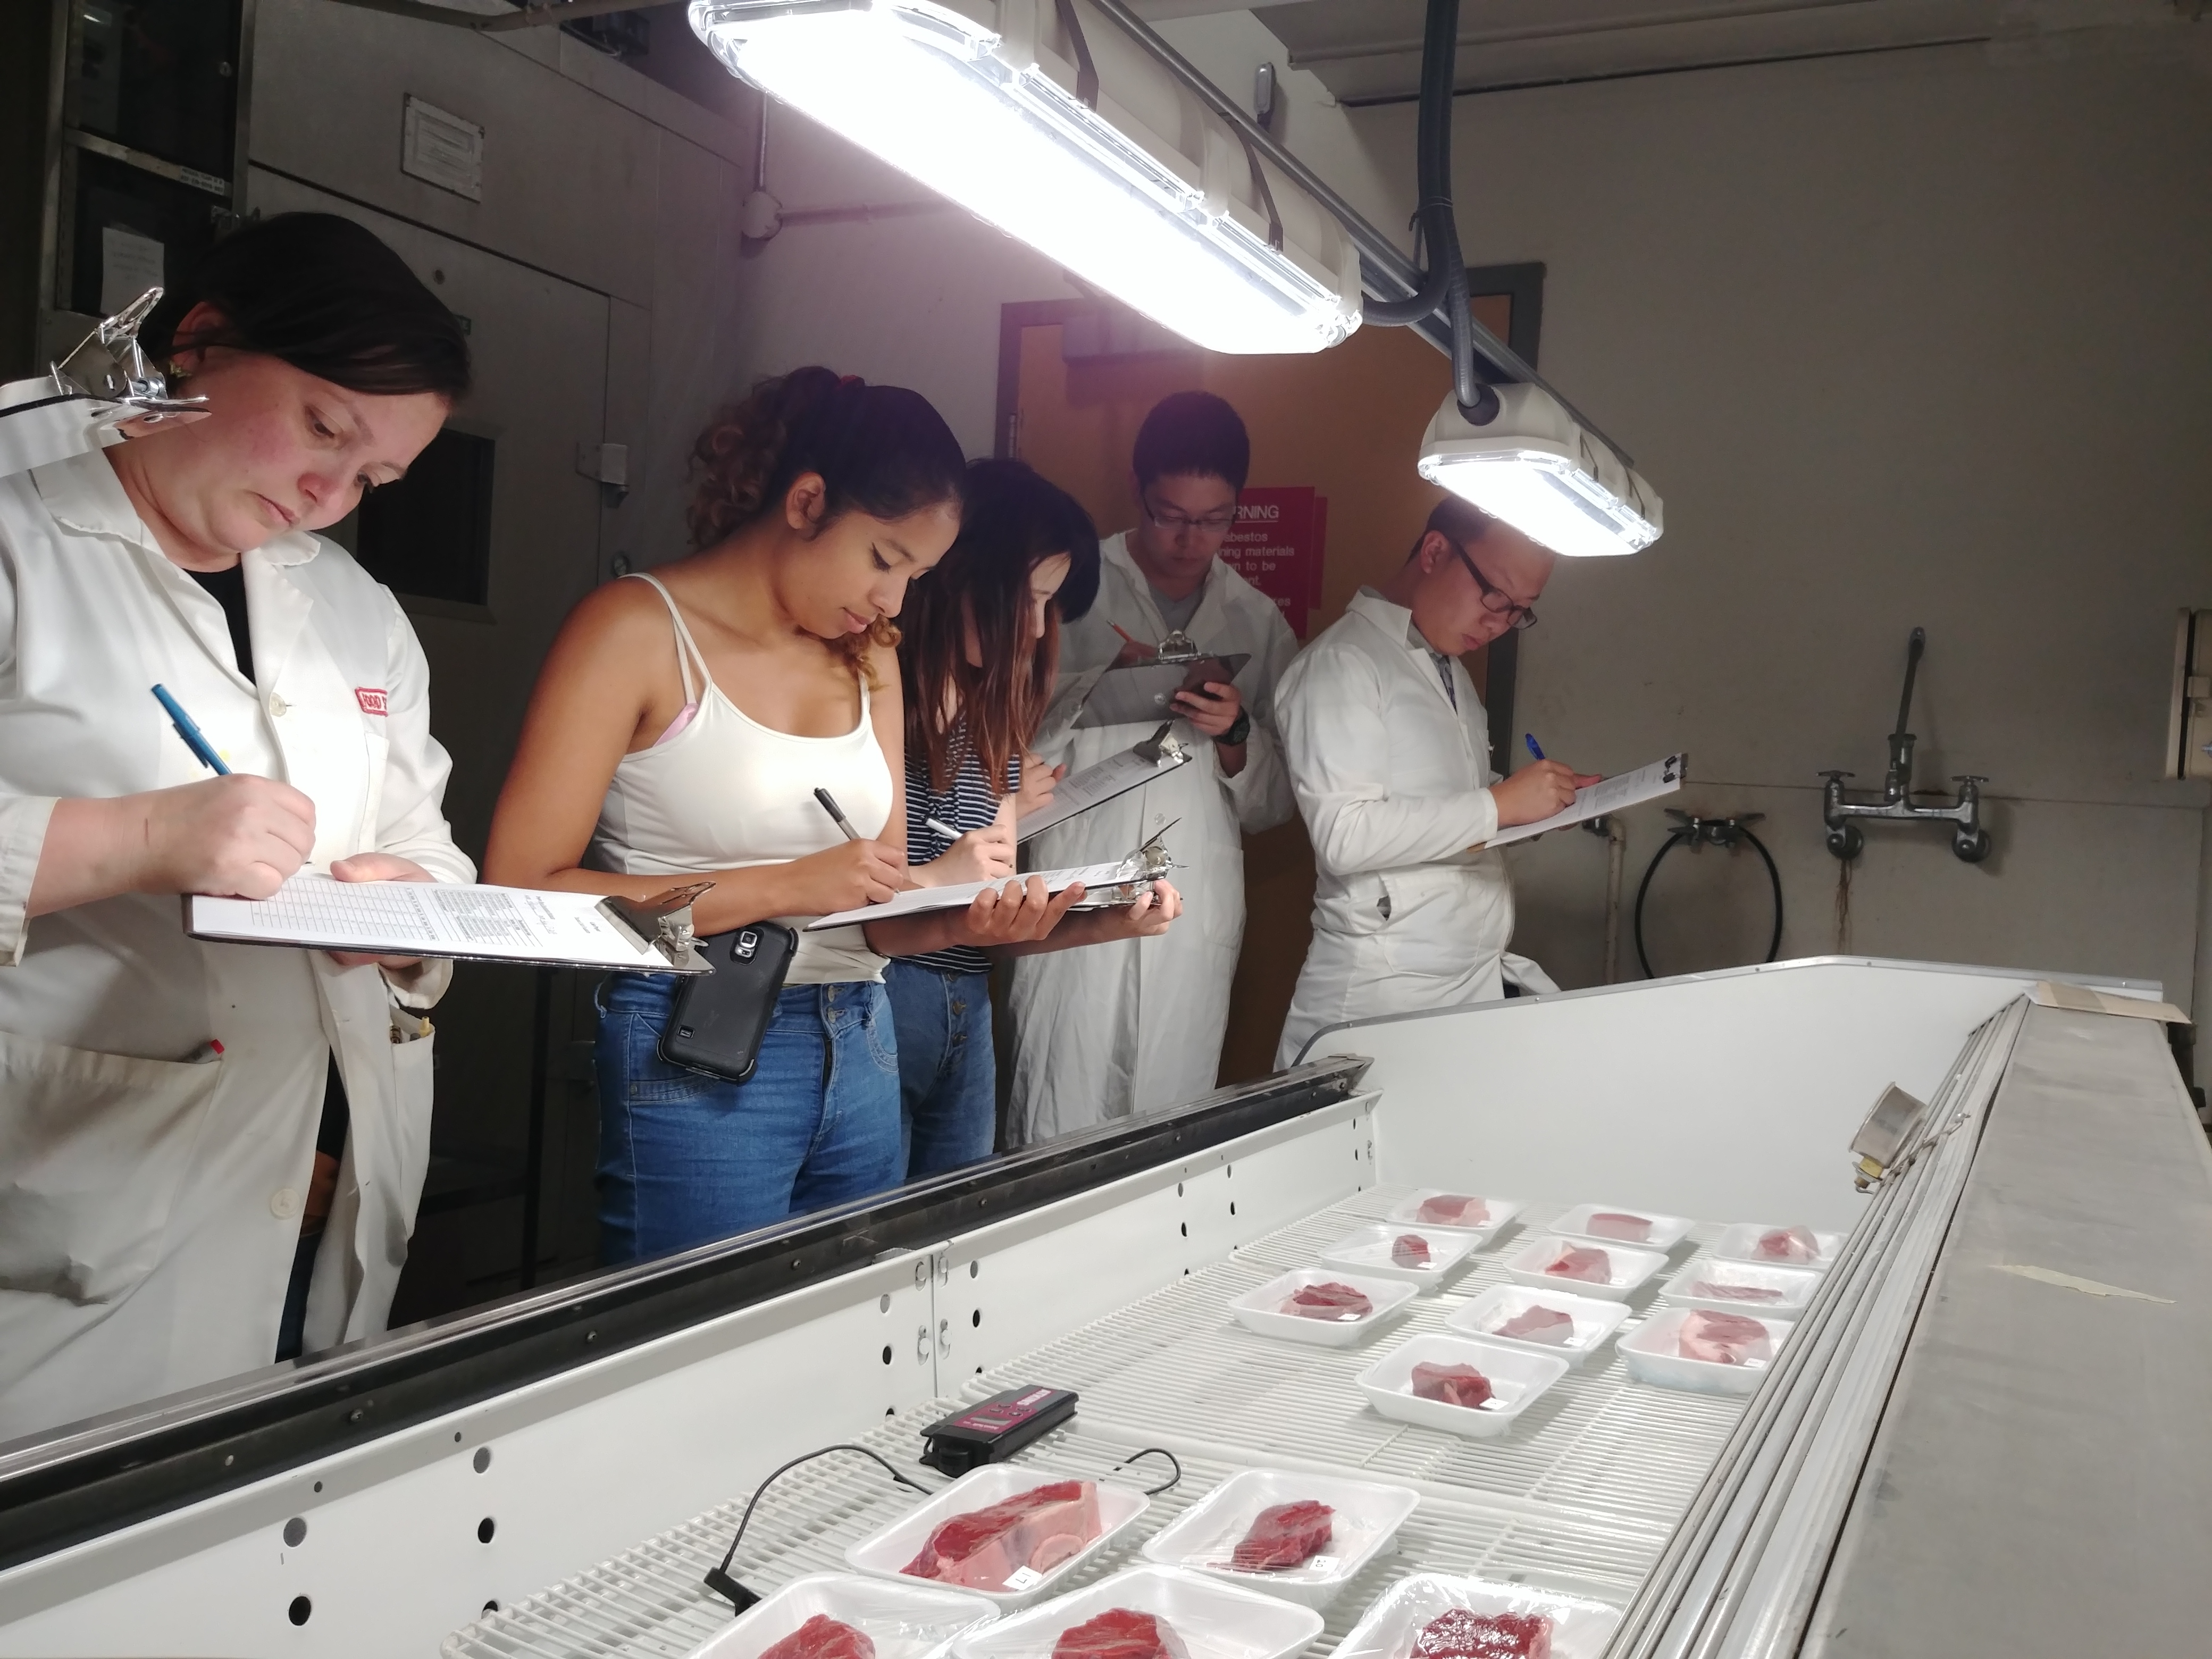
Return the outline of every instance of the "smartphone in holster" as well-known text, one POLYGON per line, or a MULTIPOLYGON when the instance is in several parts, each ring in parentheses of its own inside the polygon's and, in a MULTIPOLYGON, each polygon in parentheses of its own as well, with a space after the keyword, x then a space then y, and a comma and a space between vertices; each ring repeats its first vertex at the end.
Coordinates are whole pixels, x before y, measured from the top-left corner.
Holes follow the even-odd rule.
POLYGON ((712 966, 712 972, 684 980, 657 1048, 668 1064, 736 1083, 747 1082, 757 1066, 760 1048, 798 945, 797 933, 775 922, 762 921, 700 939, 698 948, 712 966))

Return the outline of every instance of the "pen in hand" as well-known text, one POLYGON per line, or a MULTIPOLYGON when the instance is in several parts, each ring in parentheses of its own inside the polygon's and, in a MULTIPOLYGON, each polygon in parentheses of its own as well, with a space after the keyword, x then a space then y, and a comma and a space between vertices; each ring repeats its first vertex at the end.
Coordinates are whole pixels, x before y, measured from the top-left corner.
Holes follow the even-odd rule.
POLYGON ((1531 756, 1538 761, 1544 761, 1547 757, 1532 733, 1524 733, 1524 742, 1531 756))
POLYGON ((152 692, 169 715, 177 733, 198 760, 219 775, 230 775, 232 771, 198 726, 171 693, 162 685, 157 684, 151 688, 152 692))
POLYGON ((864 839, 848 819, 834 799, 825 788, 816 787, 812 793, 818 802, 848 841, 859 841, 864 839))
POLYGON ((940 837, 949 845, 960 840, 960 832, 934 817, 925 818, 925 826, 940 837))

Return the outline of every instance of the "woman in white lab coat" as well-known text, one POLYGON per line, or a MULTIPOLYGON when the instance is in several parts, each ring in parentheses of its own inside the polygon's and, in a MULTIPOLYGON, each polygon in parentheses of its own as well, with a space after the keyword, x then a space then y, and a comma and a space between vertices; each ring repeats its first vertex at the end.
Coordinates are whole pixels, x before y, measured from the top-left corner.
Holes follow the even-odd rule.
POLYGON ((270 1364, 290 1295, 311 1348, 381 1330, 402 1262, 425 1167, 432 1092, 428 1006, 443 988, 447 968, 191 940, 180 928, 179 893, 266 896, 302 866, 349 878, 471 879, 440 811, 448 760, 428 731, 427 666, 392 596, 316 531, 347 515, 366 489, 400 477, 468 385, 467 345, 453 318, 368 230, 330 216, 288 215, 245 228, 216 246, 143 331, 183 394, 205 394, 208 418, 0 479, 0 1440, 270 1364), (157 683, 173 694, 234 775, 212 777, 149 691, 157 683), (327 1210, 320 1248, 302 1244, 303 1215, 327 1210), (319 1133, 332 1160, 317 1171, 319 1133))
POLYGON ((1510 881, 1499 854, 1482 848, 1501 826, 1534 822, 1569 805, 1577 787, 1598 781, 1546 759, 1503 779, 1490 769, 1487 718, 1460 655, 1530 623, 1554 561, 1551 552, 1453 496, 1438 504, 1407 562, 1383 589, 1363 588, 1340 619, 1308 645, 1284 677, 1275 702, 1290 775, 1314 850, 1317 875, 1312 938, 1275 1056, 1279 1068, 1297 1063, 1315 1034, 1339 1022, 1498 999, 1509 981, 1531 992, 1558 988, 1534 963, 1508 952, 1515 917, 1510 881))

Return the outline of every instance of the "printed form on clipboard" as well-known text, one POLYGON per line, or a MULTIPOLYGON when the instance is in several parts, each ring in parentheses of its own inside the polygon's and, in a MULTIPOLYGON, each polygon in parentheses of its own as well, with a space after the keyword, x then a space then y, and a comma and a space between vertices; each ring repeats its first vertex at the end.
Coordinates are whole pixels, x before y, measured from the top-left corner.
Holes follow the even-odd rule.
POLYGON ((1171 823, 1143 847, 1119 860, 1085 866, 1025 872, 990 881, 909 889, 887 902, 825 915, 807 924, 805 932, 862 924, 969 906, 985 887, 1002 887, 1041 877, 1049 895, 1080 883, 1086 890, 1073 910, 1106 908, 1132 903, 1151 890, 1152 884, 1176 866, 1164 849, 1164 838, 1171 823))
POLYGON ((1496 848, 1678 792, 1686 775, 1686 754, 1675 754, 1634 770, 1608 777, 1578 790, 1571 805, 1544 819, 1504 828, 1482 845, 1496 848))
POLYGON ((192 937, 208 940, 378 954, 590 967, 650 973, 699 973, 709 969, 691 946, 690 903, 708 884, 682 887, 641 902, 591 894, 447 883, 392 881, 343 882, 325 875, 304 872, 289 878, 265 901, 195 895, 184 898, 184 929, 192 937))
POLYGON ((1016 820, 1017 842, 1022 842, 1118 797, 1188 762, 1192 755, 1170 734, 1171 721, 1161 725, 1152 737, 1063 780, 1055 787, 1051 803, 1016 820))

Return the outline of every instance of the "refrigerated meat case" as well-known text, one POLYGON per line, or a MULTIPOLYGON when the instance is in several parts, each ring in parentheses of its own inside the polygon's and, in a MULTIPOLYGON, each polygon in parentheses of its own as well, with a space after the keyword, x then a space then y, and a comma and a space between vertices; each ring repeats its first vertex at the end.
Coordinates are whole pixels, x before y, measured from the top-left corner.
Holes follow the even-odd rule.
MULTIPOLYGON (((911 1468, 923 1425, 1016 1382, 1078 1390, 1078 1414, 1018 1458, 1064 1474, 1103 1478, 1142 1447, 1171 1449, 1182 1478, 1068 1588, 1130 1565, 1140 1541, 1238 1469, 1365 1474, 1420 1493, 1395 1543, 1339 1597, 1310 1653, 1326 1655, 1390 1582, 1420 1571, 1575 1592, 1621 1609, 1613 1657, 2100 1651, 2118 1630, 2141 1651, 2200 1651, 2212 1604, 2203 1571, 2212 1448, 2199 1419, 2212 1323, 2196 1287, 2212 1262, 2212 1160, 2158 1022, 2039 1005, 2036 975, 1837 957, 1378 1021, 1325 1033, 1293 1072, 789 1225, 540 1293, 0 1449, 0 1655, 430 1652, 465 1659, 687 1654, 730 1626, 731 1607, 702 1584, 762 1476, 811 1448, 855 1440, 911 1468), (1735 1221, 1844 1231, 1849 1243, 1750 1399, 1679 1392, 1630 1380, 1613 1351, 1571 1372, 1497 1440, 1474 1440, 1376 1416, 1353 1382, 1378 1356, 1500 1280, 1502 1260, 1565 1206, 1588 1200, 1698 1218, 1670 1271, 1735 1221), (1273 1342, 1231 1322, 1228 1301, 1317 1253, 1417 1186, 1522 1197, 1529 1207, 1457 1278, 1363 1346, 1334 1350, 1273 1342), (1931 1104, 1910 1157, 1863 1193, 1849 1142, 1892 1083, 1931 1104)), ((843 1565, 843 1549, 918 1501, 871 1462, 846 1454, 805 1464, 769 1488, 732 1569, 754 1591, 843 1565)), ((2156 998, 2156 986, 2079 979, 2120 997, 2156 998)))

